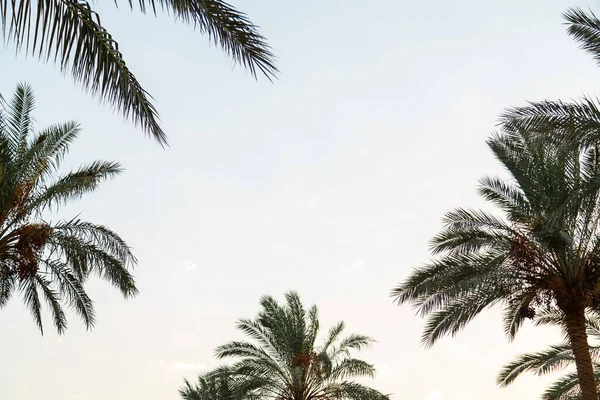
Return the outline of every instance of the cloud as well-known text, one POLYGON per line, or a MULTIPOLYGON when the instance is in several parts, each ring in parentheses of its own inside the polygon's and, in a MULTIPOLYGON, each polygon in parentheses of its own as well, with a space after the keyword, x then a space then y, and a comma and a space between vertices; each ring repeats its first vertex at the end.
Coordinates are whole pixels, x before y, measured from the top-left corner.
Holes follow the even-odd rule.
POLYGON ((437 400, 442 398, 443 396, 444 395, 440 392, 436 390, 432 390, 425 398, 425 400, 437 400))
POLYGON ((186 260, 181 263, 180 266, 183 270, 188 272, 195 271, 197 268, 197 264, 194 262, 190 260, 186 260))

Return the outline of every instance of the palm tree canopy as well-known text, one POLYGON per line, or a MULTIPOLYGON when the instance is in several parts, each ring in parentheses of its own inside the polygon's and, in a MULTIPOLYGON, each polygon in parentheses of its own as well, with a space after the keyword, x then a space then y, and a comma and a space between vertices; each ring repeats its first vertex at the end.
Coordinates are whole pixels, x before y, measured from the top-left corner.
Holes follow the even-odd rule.
POLYGON ((234 400, 232 384, 230 377, 224 373, 212 373, 200 374, 195 385, 186 379, 185 378, 184 385, 179 389, 179 393, 183 400, 234 400))
POLYGON ((122 169, 117 162, 96 161, 64 174, 58 173, 62 161, 79 130, 78 124, 74 122, 53 125, 38 132, 34 131, 31 115, 35 105, 32 90, 27 85, 19 85, 11 101, 3 103, 0 112, 0 308, 5 306, 15 292, 20 292, 38 327, 43 333, 42 314, 42 300, 46 301, 57 331, 62 334, 68 326, 63 306, 67 305, 79 315, 89 329, 93 326, 95 319, 93 304, 84 289, 85 280, 94 275, 112 284, 126 297, 134 296, 137 292, 133 277, 129 270, 137 262, 129 247, 117 234, 106 227, 77 219, 53 222, 42 219, 46 213, 96 190, 101 182, 120 173, 122 169))
MULTIPOLYGON (((14 1, 0 0, 0 17, 4 38, 15 43, 17 51, 23 50, 44 60, 53 60, 64 70, 70 70, 75 80, 92 93, 115 106, 120 113, 133 121, 162 144, 166 144, 166 136, 159 123, 158 114, 147 93, 127 66, 116 41, 102 25, 99 16, 88 1, 82 0, 20 0, 14 1)), ((273 54, 265 39, 247 16, 223 0, 140 0, 137 5, 142 13, 160 10, 170 13, 177 19, 193 25, 202 33, 207 34, 210 40, 219 45, 238 63, 247 68, 255 78, 259 72, 270 79, 277 73, 273 54)), ((128 4, 133 9, 135 4, 130 0, 128 4)))
MULTIPOLYGON (((529 372, 541 376, 557 372, 566 368, 575 366, 575 359, 571 347, 568 343, 555 344, 542 351, 520 355, 503 367, 497 378, 498 384, 503 387, 510 385, 521 375, 529 372)), ((577 374, 570 372, 555 381, 544 393, 542 397, 545 400, 557 400, 580 399, 581 395, 579 387, 577 374)), ((589 311, 586 319, 587 333, 590 340, 590 350, 592 354, 596 379, 600 378, 600 316, 597 311, 589 311)), ((560 310, 553 308, 544 311, 535 317, 534 321, 535 325, 550 325, 562 327, 565 334, 564 319, 560 310)))
POLYGON ((352 352, 360 350, 370 345, 374 341, 370 337, 357 334, 342 337, 345 324, 341 322, 332 327, 322 343, 318 343, 319 326, 317 306, 305 309, 297 293, 290 292, 286 294, 286 305, 281 305, 273 298, 269 296, 263 297, 260 302, 262 310, 255 319, 239 319, 237 326, 251 341, 234 341, 216 348, 217 358, 235 358, 234 363, 224 368, 229 376, 236 377, 235 390, 237 398, 292 400, 330 399, 371 400, 384 400, 389 398, 376 390, 355 382, 357 378, 374 376, 375 370, 371 364, 352 356, 352 352))
POLYGON ((422 341, 429 346, 445 334, 455 334, 484 309, 495 304, 503 305, 506 334, 513 337, 524 320, 534 316, 536 308, 557 303, 563 308, 575 304, 585 307, 598 303, 597 293, 600 241, 598 222, 600 215, 598 183, 600 160, 597 148, 567 151, 551 142, 536 139, 522 131, 494 135, 488 142, 489 147, 510 175, 509 181, 492 176, 482 179, 479 186, 479 195, 502 211, 502 216, 481 210, 457 209, 445 215, 443 230, 434 237, 431 244, 432 252, 439 258, 413 272, 408 279, 393 290, 393 295, 399 303, 411 302, 423 315, 429 316, 422 341))

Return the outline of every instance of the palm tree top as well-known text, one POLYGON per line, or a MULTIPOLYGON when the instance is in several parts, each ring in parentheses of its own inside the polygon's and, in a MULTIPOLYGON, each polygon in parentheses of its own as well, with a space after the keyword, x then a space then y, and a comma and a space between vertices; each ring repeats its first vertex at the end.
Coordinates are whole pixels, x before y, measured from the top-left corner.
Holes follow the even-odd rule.
POLYGON ((600 244, 597 223, 599 204, 593 200, 598 196, 599 163, 596 150, 566 151, 550 142, 540 140, 520 131, 495 135, 487 142, 493 153, 511 175, 511 180, 489 177, 480 180, 479 194, 500 209, 503 215, 480 210, 457 209, 446 214, 444 218, 444 227, 431 241, 432 253, 438 257, 429 264, 417 270, 392 292, 398 303, 411 302, 425 315, 430 317, 422 340, 430 346, 443 334, 454 334, 483 309, 499 302, 506 306, 506 332, 512 337, 522 322, 536 307, 544 304, 546 300, 557 299, 560 284, 565 291, 578 290, 588 284, 586 262, 594 262, 595 253, 600 244), (586 195, 592 195, 584 199, 583 187, 587 188, 586 195))
MULTIPOLYGON (((159 122, 158 112, 151 101, 151 97, 144 89, 126 63, 119 49, 118 43, 103 26, 99 15, 86 0, 47 0, 43 1, 21 0, 14 1, 0 0, 0 19, 5 40, 15 42, 17 51, 23 50, 37 57, 56 62, 63 71, 70 70, 74 78, 84 88, 104 101, 114 105, 125 118, 130 119, 161 144, 166 146, 167 138, 159 122)), ((277 70, 274 54, 264 38, 247 16, 223 0, 141 0, 135 3, 143 13, 162 11, 172 13, 175 18, 191 24, 227 53, 237 63, 247 68, 255 78, 259 73, 270 79, 276 76, 277 70)), ((134 10, 134 2, 130 0, 128 4, 134 10)), ((114 0, 117 7, 120 1, 114 0)))
POLYGON ((122 169, 118 162, 94 161, 73 171, 61 174, 60 167, 70 145, 77 137, 79 130, 78 124, 74 122, 54 125, 39 131, 34 131, 32 113, 35 104, 32 91, 27 85, 19 85, 11 101, 3 103, 0 112, 0 308, 4 307, 17 291, 21 294, 39 329, 43 334, 42 313, 43 303, 45 299, 58 333, 63 333, 68 327, 63 305, 67 305, 80 316, 88 329, 93 327, 95 320, 94 304, 85 291, 85 282, 94 275, 110 283, 127 298, 137 295, 137 289, 131 271, 137 261, 130 248, 124 240, 107 227, 78 219, 53 222, 43 218, 48 213, 97 189, 102 182, 120 173, 122 169))
POLYGON ((354 381, 355 379, 375 376, 374 366, 353 356, 353 353, 371 345, 374 341, 371 337, 359 334, 342 336, 345 326, 342 321, 332 327, 322 341, 318 340, 320 330, 317 307, 313 306, 307 309, 303 305, 298 294, 292 291, 285 294, 286 303, 282 306, 272 296, 263 296, 260 301, 262 309, 254 319, 240 319, 236 325, 251 341, 234 341, 218 347, 215 352, 218 359, 233 358, 233 363, 217 370, 216 375, 224 375, 236 379, 233 386, 238 398, 290 400, 308 400, 326 398, 345 400, 384 400, 389 398, 376 390, 354 381))

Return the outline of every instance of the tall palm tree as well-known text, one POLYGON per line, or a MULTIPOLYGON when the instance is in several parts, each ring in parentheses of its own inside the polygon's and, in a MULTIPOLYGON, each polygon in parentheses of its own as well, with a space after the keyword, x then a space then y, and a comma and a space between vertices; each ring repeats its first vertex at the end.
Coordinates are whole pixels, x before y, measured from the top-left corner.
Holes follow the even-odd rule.
MULTIPOLYGON (((553 345, 542 351, 533 353, 528 353, 520 355, 503 367, 497 378, 497 383, 503 387, 510 385, 522 374, 531 372, 538 376, 554 373, 574 365, 575 359, 569 343, 562 343, 553 345)), ((542 397, 545 400, 570 400, 581 399, 581 393, 576 372, 570 372, 555 381, 544 393, 542 397)), ((587 332, 590 342, 590 349, 594 365, 594 374, 597 381, 600 377, 600 315, 596 310, 588 313, 586 321, 587 332)), ((535 325, 552 325, 562 327, 564 332, 564 319, 562 313, 558 310, 554 308, 542 311, 534 320, 535 325)))
POLYGON ((290 292, 286 294, 286 304, 282 306, 270 295, 260 299, 262 310, 255 319, 239 319, 237 326, 251 341, 234 341, 217 348, 216 353, 218 358, 234 358, 236 362, 220 370, 237 380, 234 385, 236 398, 243 398, 289 400, 345 399, 354 400, 384 400, 389 398, 378 391, 353 381, 357 378, 374 376, 375 370, 372 365, 352 356, 352 350, 360 350, 370 345, 374 341, 369 336, 354 334, 342 338, 345 323, 341 322, 331 328, 324 341, 319 345, 317 341, 319 330, 318 311, 315 305, 306 311, 297 293, 290 292))
POLYGON ((479 192, 483 199, 500 209, 501 214, 460 208, 446 214, 443 230, 434 237, 431 244, 432 253, 437 256, 435 260, 414 272, 392 292, 398 303, 412 303, 424 315, 429 316, 422 341, 430 346, 442 335, 456 333, 483 310, 493 305, 503 305, 506 332, 512 339, 525 319, 533 317, 540 307, 555 305, 563 313, 568 338, 573 351, 584 400, 597 400, 595 379, 586 335, 585 311, 600 305, 600 191, 596 183, 600 178, 600 152, 594 147, 584 150, 564 148, 548 140, 539 140, 523 131, 495 134, 488 142, 489 147, 510 175, 508 180, 492 177, 480 181, 479 192))
POLYGON ((57 331, 62 334, 68 326, 63 306, 67 305, 81 317, 87 328, 91 328, 95 320, 93 304, 83 286, 90 276, 96 276, 112 284, 126 297, 134 296, 137 292, 134 280, 129 270, 137 261, 127 244, 115 233, 106 227, 75 218, 71 220, 52 222, 43 218, 51 212, 87 193, 95 191, 101 182, 121 172, 120 164, 113 162, 95 161, 71 172, 60 174, 59 169, 71 143, 76 139, 79 131, 78 123, 72 122, 53 125, 38 132, 34 131, 31 114, 34 108, 34 98, 31 89, 25 85, 19 85, 10 103, 3 102, 0 112, 0 308, 5 306, 14 293, 20 292, 42 334, 42 299, 46 301, 57 331))
MULTIPOLYGON (((117 42, 101 24, 100 17, 87 0, 0 0, 0 19, 5 40, 13 42, 16 46, 17 51, 24 51, 44 60, 54 60, 63 71, 70 70, 73 76, 83 87, 116 107, 125 118, 130 118, 162 144, 166 144, 166 136, 159 124, 157 112, 148 95, 124 61, 117 42)), ((245 66, 255 77, 259 72, 271 79, 277 71, 270 47, 247 16, 223 0, 139 0, 134 8, 134 2, 129 0, 128 4, 132 10, 137 7, 141 13, 162 11, 172 14, 175 19, 191 24, 232 57, 234 61, 245 66)), ((120 1, 114 0, 116 6, 120 1)))

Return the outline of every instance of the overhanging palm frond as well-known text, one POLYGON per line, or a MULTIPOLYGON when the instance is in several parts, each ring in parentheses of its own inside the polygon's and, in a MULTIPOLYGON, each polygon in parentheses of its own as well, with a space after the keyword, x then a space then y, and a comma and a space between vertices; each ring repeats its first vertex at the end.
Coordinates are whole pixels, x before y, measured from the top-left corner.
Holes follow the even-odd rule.
POLYGON ((578 7, 571 7, 563 14, 564 18, 567 22, 567 32, 580 44, 581 48, 588 52, 600 63, 600 21, 590 9, 587 13, 578 7))
MULTIPOLYGON (((219 0, 158 0, 157 2, 163 10, 172 11, 175 16, 187 22, 191 22, 203 33, 208 34, 209 38, 222 47, 235 61, 248 69, 255 78, 259 73, 271 79, 276 75, 277 71, 272 51, 265 38, 258 32, 257 28, 251 21, 246 14, 239 11, 225 1, 219 0)), ((155 0, 141 0, 140 5, 143 11, 147 6, 155 8, 155 0)))
POLYGON ((532 372, 536 375, 543 375, 563 368, 567 365, 574 362, 574 358, 570 346, 566 344, 551 346, 546 350, 540 352, 523 354, 504 366, 497 378, 497 383, 504 387, 514 382, 517 377, 526 372, 532 372))
POLYGON ((598 99, 583 97, 581 99, 567 102, 561 100, 551 101, 529 102, 527 106, 510 108, 501 115, 500 119, 504 132, 512 132, 525 131, 531 134, 543 134, 545 140, 568 144, 572 146, 592 146, 600 140, 600 105, 598 99))
MULTIPOLYGON (((503 387, 510 385, 521 375, 529 372, 539 376, 553 373, 575 365, 575 358, 569 343, 553 345, 542 351, 522 354, 518 356, 503 367, 497 378, 497 383, 503 387)), ((567 374, 559 379, 550 386, 544 394, 544 399, 581 399, 577 374, 567 374)), ((591 310, 586 317, 587 334, 590 339, 590 352, 593 358, 596 377, 600 376, 600 333, 597 329, 599 323, 597 311, 591 310)), ((566 337, 565 319, 560 310, 554 307, 549 307, 536 314, 533 322, 537 325, 548 325, 561 327, 566 337)))
MULTIPOLYGON (((119 49, 118 43, 102 25, 99 16, 86 0, 20 0, 16 1, 0 0, 0 18, 5 39, 14 42, 18 51, 23 50, 45 60, 55 60, 63 70, 70 70, 76 81, 93 94, 110 103, 126 118, 130 119, 163 145, 166 144, 166 135, 160 126, 157 111, 151 101, 151 97, 143 88, 127 65, 119 49)), ((176 18, 192 24, 206 34, 238 63, 248 69, 255 78, 259 72, 271 80, 277 73, 273 54, 265 39, 245 14, 221 0, 140 0, 139 5, 142 12, 149 8, 156 12, 157 6, 167 12, 172 12, 176 18)), ((132 9, 134 2, 128 1, 132 9)))

